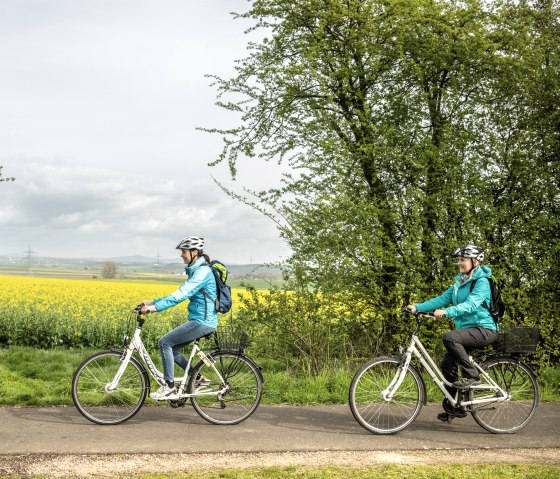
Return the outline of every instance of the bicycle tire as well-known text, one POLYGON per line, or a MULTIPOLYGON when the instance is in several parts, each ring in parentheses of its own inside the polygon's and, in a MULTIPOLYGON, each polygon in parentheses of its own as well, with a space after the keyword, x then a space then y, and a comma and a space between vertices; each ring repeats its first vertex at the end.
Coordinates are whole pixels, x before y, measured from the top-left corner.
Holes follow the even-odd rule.
MULTIPOLYGON (((540 398, 540 392, 537 380, 531 368, 523 363, 509 358, 495 358, 481 364, 482 369, 510 396, 509 400, 471 406, 472 415, 476 422, 487 431, 498 434, 511 434, 523 429, 530 421, 534 415, 540 398)), ((469 394, 471 401, 487 394, 487 390, 472 388, 469 394)))
POLYGON ((409 426, 417 417, 425 400, 426 394, 424 383, 417 369, 413 366, 409 366, 402 383, 391 400, 385 400, 382 396, 382 392, 387 388, 402 366, 402 358, 385 356, 374 358, 364 363, 354 376, 351 383, 349 393, 349 404, 353 415, 357 422, 368 431, 378 434, 395 434, 409 426))
POLYGON ((204 419, 212 424, 223 425, 232 425, 242 422, 252 415, 258 406, 262 397, 263 385, 263 378, 259 368, 250 358, 240 353, 220 351, 208 356, 223 377, 225 384, 221 382, 212 368, 201 361, 194 369, 189 381, 188 390, 191 394, 196 392, 196 378, 200 375, 205 377, 210 381, 209 385, 201 389, 202 392, 215 394, 192 396, 191 401, 196 412, 204 419), (219 391, 226 385, 227 389, 223 395, 219 395, 219 391))
POLYGON ((106 387, 113 379, 121 364, 124 352, 115 350, 98 352, 84 360, 75 372, 72 382, 72 398, 75 406, 85 418, 97 424, 106 425, 112 425, 121 423, 133 417, 142 407, 149 389, 149 380, 145 369, 136 359, 132 357, 122 376, 116 389, 111 392, 107 391, 106 387))

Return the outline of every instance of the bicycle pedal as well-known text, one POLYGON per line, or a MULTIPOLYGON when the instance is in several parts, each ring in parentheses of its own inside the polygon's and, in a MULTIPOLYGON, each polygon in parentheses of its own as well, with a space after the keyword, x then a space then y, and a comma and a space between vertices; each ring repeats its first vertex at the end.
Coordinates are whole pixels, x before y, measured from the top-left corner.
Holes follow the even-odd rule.
POLYGON ((185 405, 187 400, 186 398, 182 398, 177 400, 172 400, 168 401, 170 406, 173 408, 176 408, 185 407, 185 405))
POLYGON ((445 422, 451 423, 453 419, 458 418, 463 418, 467 417, 467 415, 466 411, 458 411, 458 412, 454 414, 447 412, 440 413, 436 416, 440 421, 445 422))

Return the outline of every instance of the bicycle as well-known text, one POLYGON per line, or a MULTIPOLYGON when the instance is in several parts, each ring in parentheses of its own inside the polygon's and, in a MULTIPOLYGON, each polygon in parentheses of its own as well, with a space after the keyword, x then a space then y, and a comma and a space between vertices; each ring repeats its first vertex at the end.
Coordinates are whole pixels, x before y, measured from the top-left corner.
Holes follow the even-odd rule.
MULTIPOLYGON (((189 399, 197 413, 209 423, 221 425, 232 425, 242 422, 254 413, 261 400, 263 388, 263 377, 260 369, 253 360, 244 353, 248 338, 246 333, 238 331, 217 330, 193 342, 184 376, 175 378, 180 398, 167 401, 173 408, 183 407, 189 399), (214 337, 214 348, 206 354, 200 346, 200 340, 214 337), (191 368, 196 356, 199 362, 191 368), (204 385, 199 378, 205 378, 204 385)), ((149 374, 159 386, 165 384, 163 374, 158 370, 142 342, 141 335, 145 320, 138 307, 129 314, 129 321, 133 321, 135 315, 137 324, 131 339, 125 335, 122 349, 107 350, 96 353, 84 360, 74 373, 72 384, 72 398, 75 406, 85 418, 97 424, 112 425, 121 423, 133 417, 141 408, 150 390, 149 374), (141 360, 133 356, 135 351, 141 360)))
POLYGON ((540 393, 537 377, 530 367, 518 359, 521 353, 534 351, 538 342, 539 328, 513 328, 524 330, 525 338, 520 341, 514 334, 510 337, 500 334, 498 350, 503 350, 507 355, 495 353, 479 365, 469 356, 472 363, 480 373, 481 383, 464 390, 457 390, 454 398, 444 386, 451 386, 418 338, 423 317, 434 318, 433 314, 403 311, 416 316, 416 328, 411 336, 408 349, 401 347, 399 356, 376 357, 365 362, 353 377, 349 392, 349 402, 352 413, 357 422, 368 431, 378 434, 395 434, 407 428, 419 415, 422 405, 427 403, 426 385, 418 367, 411 363, 413 355, 444 395, 443 405, 446 412, 451 414, 459 409, 470 413, 480 426, 491 433, 514 433, 527 426, 534 415, 538 405, 540 393))

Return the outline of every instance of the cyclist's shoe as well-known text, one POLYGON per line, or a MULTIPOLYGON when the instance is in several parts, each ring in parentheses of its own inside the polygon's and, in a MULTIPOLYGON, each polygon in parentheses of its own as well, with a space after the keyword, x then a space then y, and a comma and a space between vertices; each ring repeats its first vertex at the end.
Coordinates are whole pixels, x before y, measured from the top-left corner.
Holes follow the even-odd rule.
POLYGON ((438 414, 437 418, 442 421, 450 423, 452 419, 457 418, 463 418, 467 416, 465 409, 461 407, 455 407, 451 404, 447 398, 445 398, 442 403, 444 411, 443 413, 438 414))
POLYGON ((480 384, 481 382, 479 378, 470 378, 463 381, 456 381, 453 383, 453 387, 457 389, 467 389, 471 387, 472 386, 480 384))
POLYGON ((467 415, 466 411, 460 409, 456 409, 456 412, 452 413, 446 412, 439 413, 436 418, 444 422, 449 422, 449 423, 455 418, 465 418, 467 415))
POLYGON ((177 400, 180 396, 176 388, 171 388, 167 385, 163 385, 154 393, 150 393, 149 396, 151 399, 158 400, 177 400))

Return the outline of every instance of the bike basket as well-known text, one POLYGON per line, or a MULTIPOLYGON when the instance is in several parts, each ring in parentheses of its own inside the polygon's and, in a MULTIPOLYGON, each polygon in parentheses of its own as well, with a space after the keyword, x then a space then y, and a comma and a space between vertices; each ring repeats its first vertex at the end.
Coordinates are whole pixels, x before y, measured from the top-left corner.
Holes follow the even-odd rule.
POLYGON ((243 352, 249 342, 248 334, 240 329, 237 329, 226 327, 216 329, 215 340, 216 348, 220 350, 229 351, 236 351, 243 352))
POLYGON ((540 338, 540 328, 536 327, 526 327, 516 326, 518 327, 513 327, 499 334, 498 338, 493 346, 496 351, 506 353, 530 353, 535 351, 540 338))

